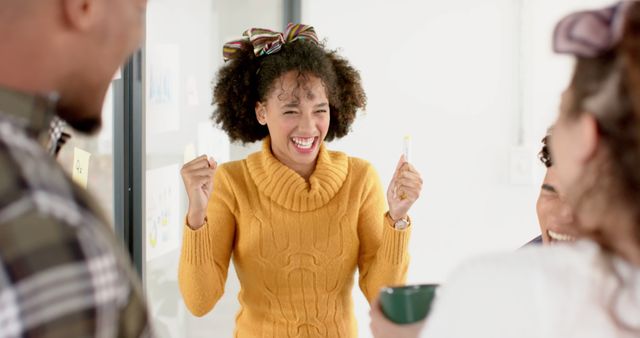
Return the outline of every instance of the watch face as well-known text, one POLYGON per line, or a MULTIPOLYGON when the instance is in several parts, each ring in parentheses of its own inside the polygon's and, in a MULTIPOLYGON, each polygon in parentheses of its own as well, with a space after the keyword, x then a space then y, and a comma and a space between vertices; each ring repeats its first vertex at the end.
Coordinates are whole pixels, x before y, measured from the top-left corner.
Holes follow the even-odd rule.
POLYGON ((403 229, 407 227, 408 223, 408 222, 402 219, 400 220, 398 220, 395 224, 395 228, 398 229, 403 229))

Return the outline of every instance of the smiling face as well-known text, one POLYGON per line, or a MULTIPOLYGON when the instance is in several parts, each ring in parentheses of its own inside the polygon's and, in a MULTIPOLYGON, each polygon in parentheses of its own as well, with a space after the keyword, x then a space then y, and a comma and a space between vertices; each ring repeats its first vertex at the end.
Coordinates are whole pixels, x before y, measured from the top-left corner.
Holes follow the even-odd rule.
POLYGON ((578 231, 576 223, 576 217, 574 217, 573 210, 565 200, 563 195, 559 191, 557 173, 555 168, 552 166, 547 169, 536 205, 536 209, 544 245, 556 242, 567 241, 574 241, 578 235, 578 231))
POLYGON ((330 110, 326 90, 320 78, 309 74, 301 74, 296 71, 289 71, 275 81, 273 88, 267 97, 265 102, 257 102, 256 107, 256 116, 259 123, 268 127, 271 143, 271 149, 275 157, 287 166, 306 178, 313 172, 321 143, 327 135, 330 122, 330 110))

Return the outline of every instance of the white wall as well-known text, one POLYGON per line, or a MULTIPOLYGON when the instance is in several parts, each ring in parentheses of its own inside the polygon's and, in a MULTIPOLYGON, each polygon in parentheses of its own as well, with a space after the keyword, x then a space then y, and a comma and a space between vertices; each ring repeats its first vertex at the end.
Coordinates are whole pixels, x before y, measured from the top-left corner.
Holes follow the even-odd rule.
MULTIPOLYGON (((413 164, 421 171, 425 181, 424 194, 411 211, 415 222, 411 248, 413 259, 409 279, 413 282, 440 282, 458 261, 473 254, 490 250, 513 250, 537 234, 537 227, 533 206, 537 191, 533 178, 521 185, 511 185, 509 178, 509 156, 512 146, 517 146, 519 94, 517 2, 509 0, 440 2, 432 1, 399 1, 392 6, 386 1, 341 2, 337 1, 304 2, 304 21, 315 26, 320 35, 328 38, 329 47, 341 47, 342 53, 360 70, 369 99, 368 109, 353 126, 353 133, 330 146, 371 161, 381 175, 384 185, 388 183, 400 152, 403 134, 411 134, 413 141, 413 164)), ((531 146, 531 166, 535 165, 538 135, 525 143, 531 146)))
MULTIPOLYGON (((388 184, 401 149, 403 134, 411 134, 413 139, 413 163, 421 172, 425 181, 423 195, 411 211, 414 221, 410 250, 412 258, 408 281, 413 283, 441 282, 461 260, 479 253, 503 250, 515 250, 539 233, 534 206, 544 169, 536 157, 545 130, 553 122, 562 89, 566 86, 571 68, 571 59, 551 53, 551 32, 557 20, 572 9, 611 3, 603 0, 529 0, 389 1, 375 0, 341 1, 335 0, 313 1, 304 0, 303 5, 303 22, 315 26, 321 38, 326 38, 330 47, 337 48, 360 70, 369 99, 368 110, 355 122, 352 134, 330 146, 368 160, 378 169, 384 184, 388 184)), ((367 305, 359 290, 354 289, 361 337, 369 337, 367 305)))

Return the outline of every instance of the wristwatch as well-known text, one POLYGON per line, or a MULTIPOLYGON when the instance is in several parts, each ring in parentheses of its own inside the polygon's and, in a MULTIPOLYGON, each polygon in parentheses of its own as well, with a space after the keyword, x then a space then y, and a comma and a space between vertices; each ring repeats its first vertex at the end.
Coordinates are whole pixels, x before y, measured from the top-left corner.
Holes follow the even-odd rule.
POLYGON ((410 223, 408 216, 406 216, 396 221, 393 220, 393 219, 387 211, 387 216, 392 223, 394 224, 394 228, 397 230, 403 230, 407 228, 410 223))

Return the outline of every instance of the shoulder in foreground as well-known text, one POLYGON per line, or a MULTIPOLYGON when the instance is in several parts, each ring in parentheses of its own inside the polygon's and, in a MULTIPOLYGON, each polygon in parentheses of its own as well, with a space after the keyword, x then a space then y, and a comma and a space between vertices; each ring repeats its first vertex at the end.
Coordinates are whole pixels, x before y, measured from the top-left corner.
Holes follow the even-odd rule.
POLYGON ((429 324, 424 336, 431 337, 473 336, 478 337, 548 337, 541 325, 550 325, 548 319, 560 316, 572 306, 565 300, 584 296, 576 293, 575 286, 582 283, 591 271, 593 259, 601 252, 595 243, 585 241, 572 244, 534 247, 503 254, 484 255, 467 261, 458 267, 439 290, 433 313, 429 316, 429 324))
POLYGON ((24 174, 15 159, 10 156, 8 152, 4 151, 0 151, 0 207, 10 204, 20 199, 25 191, 28 190, 28 186, 24 179, 24 174))
POLYGON ((31 205, 22 213, 1 224, 0 231, 0 248, 0 259, 4 264, 18 266, 22 273, 27 275, 50 269, 58 268, 63 269, 77 263, 82 263, 97 260, 104 263, 99 271, 103 272, 117 273, 119 264, 129 264, 125 254, 113 235, 105 225, 97 223, 97 219, 91 220, 83 219, 84 223, 80 226, 71 223, 59 215, 47 214, 46 210, 41 210, 31 205), (10 251, 14 254, 7 255, 10 251))
POLYGON ((455 269, 449 282, 452 284, 483 283, 498 291, 499 286, 521 289, 536 283, 555 280, 555 276, 563 276, 564 281, 575 278, 581 278, 584 274, 588 274, 593 262, 600 254, 601 250, 596 244, 590 241, 581 241, 576 243, 547 246, 537 246, 527 247, 514 252, 484 255, 468 260, 455 269))

